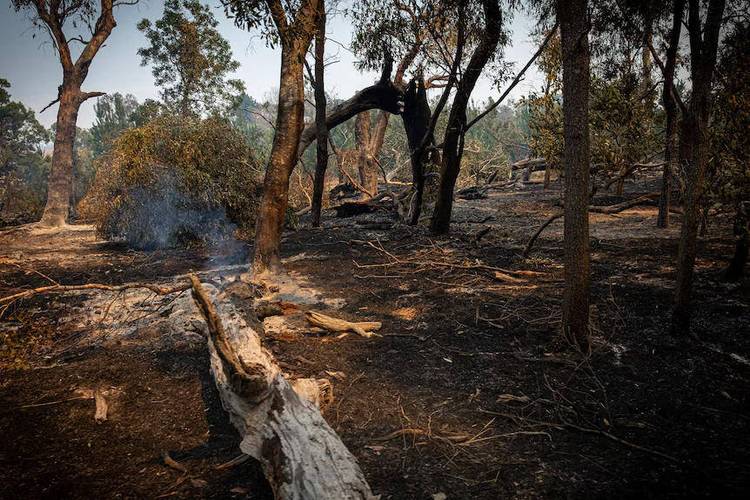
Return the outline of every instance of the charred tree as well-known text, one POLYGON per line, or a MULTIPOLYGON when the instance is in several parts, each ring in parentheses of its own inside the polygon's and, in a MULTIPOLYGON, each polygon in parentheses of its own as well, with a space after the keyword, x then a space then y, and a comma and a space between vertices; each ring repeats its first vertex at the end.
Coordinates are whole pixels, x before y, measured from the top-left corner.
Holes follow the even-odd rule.
MULTIPOLYGON (((329 131, 339 125, 354 117, 359 113, 373 109, 379 109, 392 114, 402 114, 404 105, 403 98, 403 89, 391 82, 392 61, 386 59, 380 79, 377 83, 358 92, 352 97, 336 106, 326 117, 326 126, 329 131)), ((300 138, 298 154, 301 156, 310 144, 317 139, 319 132, 317 125, 313 123, 304 128, 300 138)))
POLYGON ((61 226, 66 223, 69 215, 73 181, 74 148, 76 133, 76 123, 80 105, 88 99, 104 95, 104 92, 85 92, 80 89, 87 76, 92 61, 109 36, 116 25, 112 9, 119 3, 114 0, 100 0, 98 15, 94 21, 94 13, 97 9, 95 1, 81 1, 73 3, 42 0, 12 0, 16 9, 34 9, 33 23, 37 26, 44 26, 51 37, 63 70, 63 82, 58 88, 58 97, 42 111, 59 102, 51 167, 48 182, 48 188, 46 205, 40 224, 47 226, 61 226), (91 27, 91 37, 86 41, 80 36, 70 37, 64 33, 64 24, 75 16, 91 27), (83 44, 83 49, 77 59, 72 58, 70 42, 77 42, 83 44))
POLYGON ((317 30, 315 36, 315 60, 314 83, 315 105, 315 121, 318 134, 316 153, 316 166, 314 179, 311 211, 312 227, 320 227, 323 191, 325 186, 325 177, 328 164, 328 131, 326 123, 326 108, 327 104, 325 92, 324 75, 324 64, 326 17, 325 7, 321 4, 321 13, 318 20, 317 30))
POLYGON ((460 164, 463 153, 465 132, 467 127, 467 116, 466 112, 472 92, 479 77, 485 66, 493 56, 501 37, 502 14, 497 0, 484 0, 482 3, 484 12, 485 26, 479 42, 470 59, 456 88, 456 92, 449 116, 443 143, 440 183, 437 200, 430 227, 432 232, 438 234, 447 233, 449 229, 455 184, 460 170, 460 164))
POLYGON ((661 192, 657 220, 657 227, 664 228, 669 227, 669 210, 671 202, 672 177, 677 168, 679 154, 677 140, 677 113, 678 109, 674 86, 674 77, 684 10, 685 0, 674 0, 672 27, 670 33, 663 73, 664 82, 662 96, 662 101, 665 112, 665 163, 663 168, 661 192))
POLYGON ((428 160, 427 150, 434 151, 435 145, 434 135, 430 127, 431 114, 423 78, 420 77, 411 81, 407 87, 404 99, 405 104, 402 118, 409 148, 412 171, 412 180, 414 191, 409 212, 409 222, 412 226, 417 224, 420 216, 425 182, 425 164, 428 160), (426 141, 426 147, 422 147, 423 141, 426 141))
POLYGON ((564 270, 565 284, 563 302, 563 333, 567 340, 584 352, 589 352, 590 252, 588 210, 589 198, 590 162, 589 114, 590 56, 588 34, 589 29, 587 7, 587 0, 557 0, 557 16, 560 27, 562 48, 563 72, 564 153, 563 160, 565 190, 564 197, 564 270))
POLYGON ((689 106, 683 117, 680 138, 680 156, 686 176, 686 184, 684 204, 684 214, 679 246, 677 265, 677 279, 671 332, 676 335, 689 334, 692 286, 696 253, 696 240, 700 215, 699 211, 705 187, 705 177, 709 150, 708 125, 711 108, 711 88, 717 57, 720 30, 726 0, 709 0, 705 22, 701 22, 700 8, 701 4, 700 0, 688 0, 688 26, 690 45, 692 91, 689 106))

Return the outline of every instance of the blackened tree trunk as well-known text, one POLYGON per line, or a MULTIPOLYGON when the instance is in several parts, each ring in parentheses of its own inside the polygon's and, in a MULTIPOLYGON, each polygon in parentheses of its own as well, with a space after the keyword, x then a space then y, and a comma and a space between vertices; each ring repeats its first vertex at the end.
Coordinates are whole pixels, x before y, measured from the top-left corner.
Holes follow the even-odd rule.
POLYGON ((750 246, 750 226, 749 228, 750 219, 748 216, 748 207, 750 207, 750 202, 741 202, 738 206, 734 223, 735 251, 732 259, 728 267, 725 272, 725 279, 729 281, 734 282, 741 280, 744 275, 744 269, 747 263, 750 246))
POLYGON ((589 29, 587 7, 587 0, 557 0, 557 15, 561 33, 563 72, 564 153, 563 160, 565 190, 564 195, 564 270, 565 284, 563 302, 563 333, 567 340, 584 352, 590 351, 589 332, 590 268, 589 223, 588 217, 590 166, 589 112, 590 56, 588 38, 589 29))
POLYGON ((700 0, 688 0, 688 26, 690 42, 692 92, 689 106, 683 118, 680 140, 680 154, 686 176, 683 222, 681 232, 677 264, 677 279, 671 332, 675 335, 687 335, 690 331, 690 318, 692 286, 696 253, 696 240, 699 221, 699 209, 705 186, 705 174, 708 157, 708 126, 711 103, 711 87, 717 56, 719 36, 725 3, 725 0, 709 0, 705 22, 701 27, 700 0))
POLYGON ((326 19, 325 6, 321 0, 321 14, 318 21, 315 42, 315 120, 318 133, 316 153, 316 167, 313 188, 313 193, 311 211, 312 227, 320 227, 323 191, 325 186, 325 176, 328 164, 328 129, 326 123, 326 102, 324 78, 324 60, 326 19))
POLYGON ((289 180, 297 159, 298 144, 304 125, 304 97, 303 62, 311 37, 306 40, 297 40, 282 43, 281 68, 278 107, 273 144, 264 180, 263 193, 259 209, 256 227, 253 272, 257 275, 267 271, 278 271, 280 267, 279 249, 288 201, 289 180))
POLYGON ((467 122, 466 112, 472 92, 479 77, 485 66, 493 56, 501 37, 502 14, 497 0, 483 0, 485 27, 480 40, 470 59, 468 64, 458 85, 449 116, 443 143, 442 163, 439 190, 430 228, 433 233, 444 234, 449 230, 455 184, 459 174, 464 145, 464 139, 467 122))
POLYGON ((410 82, 406 90, 404 100, 405 104, 402 118, 409 148, 412 171, 412 181, 414 189, 409 212, 409 224, 414 225, 418 223, 421 211, 425 180, 425 164, 428 160, 428 151, 434 150, 435 144, 434 135, 430 129, 431 113, 422 76, 410 82), (422 146, 426 136, 426 147, 422 146))
POLYGON ((669 212, 671 201, 672 177, 677 169, 679 153, 677 139, 677 105, 674 87, 674 77, 684 10, 685 0, 675 0, 673 12, 673 22, 668 44, 663 76, 664 80, 662 96, 662 100, 665 112, 665 160, 663 170, 661 190, 658 207, 657 227, 666 229, 669 225, 669 212))

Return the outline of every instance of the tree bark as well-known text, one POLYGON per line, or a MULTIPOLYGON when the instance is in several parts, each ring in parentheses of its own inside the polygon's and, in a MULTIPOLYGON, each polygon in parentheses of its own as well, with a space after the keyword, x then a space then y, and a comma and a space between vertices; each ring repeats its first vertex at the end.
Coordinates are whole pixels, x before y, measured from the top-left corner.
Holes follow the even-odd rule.
POLYGON ((725 2, 724 0, 710 0, 704 26, 701 26, 700 7, 700 0, 688 0, 688 26, 690 38, 692 91, 689 107, 683 118, 680 140, 680 155, 686 175, 686 184, 684 204, 684 213, 679 246, 677 265, 677 279, 671 332, 675 335, 686 335, 690 333, 691 305, 692 286, 696 253, 696 241, 699 219, 699 209, 705 186, 705 173, 709 150, 708 125, 710 115, 711 87, 717 56, 719 35, 725 2))
POLYGON ((657 220, 657 227, 666 229, 669 225, 669 210, 671 202, 672 177, 677 168, 679 154, 677 140, 677 105, 674 93, 674 79, 685 0, 674 0, 673 21, 666 55, 662 100, 666 116, 665 131, 665 164, 663 168, 661 191, 657 220))
POLYGON ((60 94, 60 102, 57 116, 54 147, 51 168, 48 180, 46 205, 40 224, 53 227, 65 225, 68 219, 73 181, 74 145, 75 141, 77 116, 81 102, 79 98, 80 88, 75 85, 63 83, 60 94))
POLYGON ((364 190, 374 196, 377 194, 377 166, 374 161, 371 149, 371 123, 370 110, 359 113, 356 117, 355 122, 355 139, 357 151, 357 166, 360 183, 364 190))
POLYGON ((561 33, 563 72, 564 153, 563 160, 565 190, 564 199, 564 270, 565 284, 563 302, 563 333, 567 340, 586 354, 590 350, 589 329, 590 271, 589 226, 588 216, 590 165, 589 113, 590 57, 588 38, 588 26, 587 0, 557 0, 557 15, 561 33))
POLYGON ((324 75, 324 64, 326 17, 325 6, 321 4, 321 12, 318 22, 318 27, 315 37, 315 121, 318 134, 316 153, 316 166, 311 207, 312 227, 320 227, 323 193, 325 185, 325 176, 328 164, 328 129, 326 123, 326 108, 327 104, 325 92, 324 75))
POLYGON ((437 200, 430 227, 431 231, 436 234, 445 234, 449 230, 455 184, 460 170, 460 163, 463 155, 464 139, 467 122, 466 110, 473 90, 478 79, 485 66, 493 56, 501 37, 502 14, 497 0, 484 0, 483 4, 485 24, 485 28, 478 45, 473 53, 458 85, 449 116, 443 143, 441 174, 437 200))
POLYGON ((206 321, 211 370, 224 408, 242 437, 240 450, 258 460, 277 499, 288 500, 327 498, 364 500, 375 498, 355 458, 322 416, 318 407, 323 389, 330 389, 330 382, 324 379, 286 379, 271 354, 262 347, 260 336, 246 321, 241 313, 229 302, 217 308, 208 290, 202 286, 194 274, 191 278, 194 298, 206 321))
POLYGON ((70 10, 67 4, 35 0, 33 3, 39 20, 45 25, 54 42, 63 71, 63 81, 58 91, 59 108, 57 116, 55 141, 53 151, 52 163, 48 180, 47 200, 40 224, 46 226, 63 226, 67 221, 70 209, 73 181, 74 146, 75 142, 77 117, 80 105, 89 98, 105 94, 101 92, 81 92, 81 87, 87 76, 90 64, 116 25, 113 13, 113 0, 100 0, 100 11, 92 35, 74 63, 70 50, 69 41, 63 30, 66 18, 72 16, 75 11, 84 7, 78 6, 70 10))
POLYGON ((277 116, 273 144, 264 180, 263 194, 259 209, 256 227, 253 271, 256 275, 268 271, 276 271, 280 269, 279 248, 288 201, 289 180, 297 159, 298 147, 304 124, 304 97, 303 62, 311 38, 282 44, 281 69, 277 116))
POLYGON ((402 118, 409 148, 412 171, 412 181, 414 189, 409 212, 409 224, 414 225, 418 223, 421 211, 425 180, 425 163, 427 159, 427 152, 435 147, 434 134, 429 130, 431 115, 423 79, 420 77, 411 81, 407 88, 404 99, 405 104, 402 118), (426 136, 427 143, 425 148, 421 147, 426 136))

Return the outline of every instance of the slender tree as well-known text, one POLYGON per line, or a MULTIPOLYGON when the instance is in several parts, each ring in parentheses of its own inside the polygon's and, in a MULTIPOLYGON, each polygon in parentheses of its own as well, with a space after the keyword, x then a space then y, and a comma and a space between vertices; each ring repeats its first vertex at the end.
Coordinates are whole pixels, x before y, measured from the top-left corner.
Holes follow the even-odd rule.
POLYGON ((299 145, 304 123, 304 59, 318 25, 317 19, 323 11, 321 0, 301 0, 289 2, 278 0, 259 1, 225 0, 226 7, 238 25, 250 29, 260 29, 271 45, 278 43, 281 47, 281 66, 277 113, 274 138, 269 161, 265 174, 262 198, 257 219, 253 263, 253 270, 256 276, 266 271, 275 271, 280 269, 279 247, 288 203, 289 180, 298 158, 299 145))
POLYGON ((590 55, 588 38, 589 26, 587 7, 587 0, 558 0, 556 8, 561 37, 563 76, 563 106, 564 140, 563 166, 564 174, 564 270, 565 284, 563 302, 563 333, 567 340, 585 353, 590 350, 589 340, 590 257, 588 209, 589 202, 590 156, 589 118, 590 55))
MULTIPOLYGON (((679 152, 677 139, 678 119, 678 96, 674 85, 674 81, 681 31, 684 14, 685 0, 673 0, 672 24, 666 50, 666 57, 663 66, 663 81, 662 102, 665 113, 665 163, 663 169, 661 190, 657 220, 657 227, 664 228, 669 227, 669 211, 671 202, 672 178, 677 170, 679 152)), ((647 40, 650 49, 654 49, 651 42, 647 40)))
POLYGON ((705 177, 709 150, 708 127, 711 110, 711 89, 717 57, 725 0, 709 0, 705 15, 705 22, 701 18, 701 0, 688 0, 688 26, 690 48, 691 97, 687 110, 683 118, 680 137, 680 157, 685 177, 684 215, 681 230, 677 264, 677 279, 671 332, 676 335, 689 335, 690 325, 691 298, 696 252, 696 241, 699 219, 699 209, 705 189, 705 177))
POLYGON ((502 34, 502 13, 497 0, 483 0, 482 4, 484 23, 484 27, 476 46, 456 88, 456 93, 449 115, 443 142, 442 160, 439 191, 430 227, 433 233, 447 233, 449 229, 455 184, 458 177, 464 146, 464 138, 467 125, 467 108, 476 83, 484 68, 494 56, 502 34))
POLYGON ((84 92, 81 88, 87 76, 91 63, 116 25, 113 10, 116 6, 136 4, 136 0, 42 0, 12 0, 16 10, 27 10, 32 12, 32 22, 35 27, 43 29, 49 34, 58 56, 63 72, 62 84, 58 88, 58 96, 46 109, 54 103, 59 103, 56 125, 53 155, 48 185, 46 206, 40 224, 48 226, 63 226, 68 220, 73 181, 74 150, 77 117, 80 105, 88 99, 104 95, 104 92, 84 92), (84 46, 78 57, 74 59, 71 49, 71 43, 79 43, 84 46), (75 28, 81 24, 86 27, 86 35, 79 34, 81 30, 75 28), (65 34, 71 24, 77 35, 65 34))
POLYGON ((327 102, 325 92, 324 71, 326 16, 324 1, 322 5, 315 36, 315 67, 314 74, 315 114, 315 121, 318 132, 316 154, 316 166, 313 184, 313 193, 311 211, 312 227, 320 227, 323 191, 325 184, 325 178, 328 162, 328 131, 326 123, 326 112, 327 102))

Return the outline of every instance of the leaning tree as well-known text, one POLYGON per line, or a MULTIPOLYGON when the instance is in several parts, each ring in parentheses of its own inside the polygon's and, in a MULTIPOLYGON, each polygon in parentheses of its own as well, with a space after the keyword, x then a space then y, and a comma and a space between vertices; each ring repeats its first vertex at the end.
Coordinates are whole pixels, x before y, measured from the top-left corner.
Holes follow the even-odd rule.
POLYGON ((29 11, 34 26, 47 32, 56 51, 63 70, 62 84, 58 88, 58 97, 42 111, 59 102, 56 125, 54 146, 51 169, 49 177, 46 206, 40 224, 50 226, 62 226, 67 222, 73 183, 74 148, 77 117, 81 104, 90 98, 104 95, 104 92, 86 92, 81 89, 93 60, 116 25, 113 9, 119 5, 134 5, 138 0, 32 0, 12 0, 16 11, 29 11), (73 57, 72 43, 82 44, 83 48, 77 58, 73 57))

